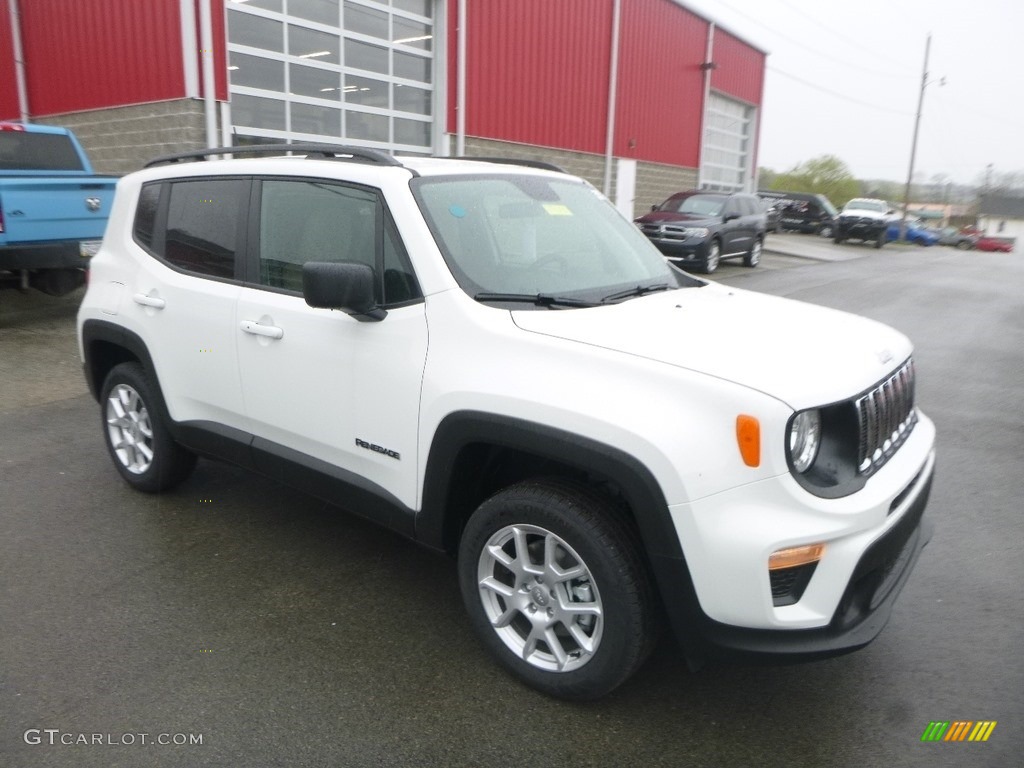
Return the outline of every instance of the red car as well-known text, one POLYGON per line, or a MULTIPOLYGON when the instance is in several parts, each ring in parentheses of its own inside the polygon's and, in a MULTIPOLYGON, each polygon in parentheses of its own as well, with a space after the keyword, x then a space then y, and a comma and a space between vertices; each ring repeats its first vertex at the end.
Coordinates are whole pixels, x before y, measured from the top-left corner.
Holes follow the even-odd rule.
POLYGON ((1002 252, 1009 253, 1013 251, 1014 247, 1013 243, 1005 240, 992 237, 983 236, 978 238, 974 246, 976 250, 995 252, 1002 252))

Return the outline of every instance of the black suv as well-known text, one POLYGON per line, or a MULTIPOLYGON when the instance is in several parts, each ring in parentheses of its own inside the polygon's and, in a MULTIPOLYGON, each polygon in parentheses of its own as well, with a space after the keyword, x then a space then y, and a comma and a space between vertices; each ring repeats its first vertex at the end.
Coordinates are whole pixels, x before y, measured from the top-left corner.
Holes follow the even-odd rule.
POLYGON ((801 232, 818 234, 825 237, 832 237, 835 219, 839 212, 827 197, 821 194, 791 192, 768 190, 759 190, 757 194, 764 202, 770 204, 780 212, 780 225, 783 230, 795 230, 801 232))
POLYGON ((721 259, 742 257, 745 266, 754 267, 759 263, 766 231, 766 218, 763 206, 758 198, 751 194, 704 191, 689 191, 675 194, 660 204, 652 207, 653 211, 635 220, 638 227, 670 261, 680 266, 695 266, 705 273, 715 272, 721 259))

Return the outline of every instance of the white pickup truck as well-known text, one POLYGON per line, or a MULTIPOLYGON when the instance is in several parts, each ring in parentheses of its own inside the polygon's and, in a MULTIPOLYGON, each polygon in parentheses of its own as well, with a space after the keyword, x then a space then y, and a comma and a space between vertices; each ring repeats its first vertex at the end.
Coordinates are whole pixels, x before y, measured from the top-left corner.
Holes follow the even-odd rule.
POLYGON ((895 219, 895 211, 886 201, 866 198, 855 198, 846 203, 836 219, 832 238, 836 244, 853 239, 866 242, 873 241, 876 248, 881 248, 887 241, 888 229, 895 219))

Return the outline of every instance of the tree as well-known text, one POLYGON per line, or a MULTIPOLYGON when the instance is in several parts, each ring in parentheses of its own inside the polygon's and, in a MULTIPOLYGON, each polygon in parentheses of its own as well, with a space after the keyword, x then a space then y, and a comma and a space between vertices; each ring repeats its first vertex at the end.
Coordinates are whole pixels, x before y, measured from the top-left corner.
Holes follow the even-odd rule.
POLYGON ((778 175, 773 181, 771 188, 775 190, 823 194, 840 207, 850 199, 859 195, 860 185, 844 162, 834 155, 824 155, 799 164, 789 171, 778 175))
POLYGON ((758 167, 758 187, 761 189, 773 189, 773 184, 778 174, 772 169, 765 167, 758 167))
POLYGON ((1015 196, 1024 192, 1024 171, 994 172, 988 169, 978 177, 977 186, 987 192, 1015 196))

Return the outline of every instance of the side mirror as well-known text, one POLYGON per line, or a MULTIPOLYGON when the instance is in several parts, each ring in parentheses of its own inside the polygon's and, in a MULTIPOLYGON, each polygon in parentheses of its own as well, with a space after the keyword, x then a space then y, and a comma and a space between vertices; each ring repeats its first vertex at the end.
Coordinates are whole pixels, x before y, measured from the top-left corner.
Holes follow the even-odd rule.
POLYGON ((653 204, 652 206, 651 204, 651 212, 657 211, 658 210, 658 206, 657 204, 653 204))
POLYGON ((381 321, 388 313, 376 303, 376 280, 373 268, 366 264, 351 262, 307 262, 302 268, 303 295, 307 304, 313 307, 341 310, 361 321, 381 321))
POLYGON ((726 222, 740 218, 740 214, 736 212, 728 212, 723 215, 723 222, 726 222))

